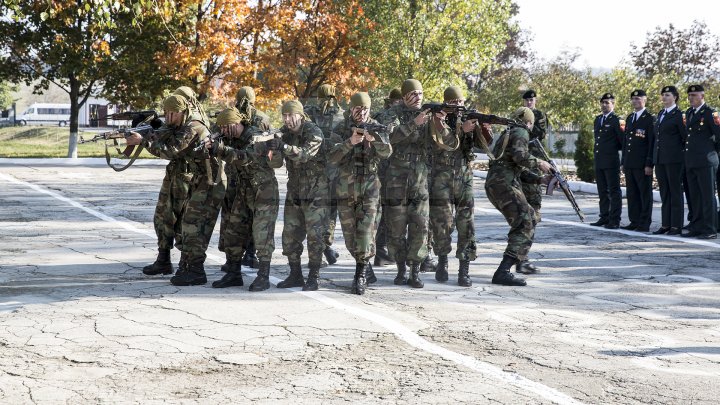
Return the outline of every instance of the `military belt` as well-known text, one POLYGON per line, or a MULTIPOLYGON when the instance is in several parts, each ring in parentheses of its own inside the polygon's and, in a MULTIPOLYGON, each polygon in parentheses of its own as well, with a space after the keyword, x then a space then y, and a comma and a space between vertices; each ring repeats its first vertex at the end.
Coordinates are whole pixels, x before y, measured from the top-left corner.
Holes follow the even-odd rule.
POLYGON ((399 154, 393 153, 392 156, 393 158, 407 162, 426 162, 427 159, 425 154, 413 154, 415 153, 399 154))
POLYGON ((438 166, 442 166, 463 167, 469 165, 469 160, 462 158, 454 158, 450 156, 443 156, 441 157, 434 157, 433 163, 438 166))
POLYGON ((369 175, 375 175, 377 172, 377 170, 370 167, 362 166, 353 166, 353 171, 356 176, 369 175))

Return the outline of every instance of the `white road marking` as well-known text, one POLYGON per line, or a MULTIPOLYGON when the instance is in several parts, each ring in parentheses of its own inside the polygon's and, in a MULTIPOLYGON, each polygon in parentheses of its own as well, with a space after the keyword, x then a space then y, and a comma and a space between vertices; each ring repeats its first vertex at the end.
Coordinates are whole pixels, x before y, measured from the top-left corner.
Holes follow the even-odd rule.
MULTIPOLYGON (((531 380, 512 372, 507 372, 489 363, 483 362, 472 357, 451 351, 425 339, 400 323, 383 316, 355 306, 347 305, 318 292, 303 292, 296 289, 290 289, 296 293, 362 318, 379 325, 410 345, 427 352, 436 355, 477 372, 500 381, 534 393, 541 397, 559 404, 581 404, 577 400, 553 388, 531 380)), ((154 238, 157 236, 153 232, 133 226, 129 221, 121 221, 97 211, 60 194, 2 173, 0 173, 0 178, 11 183, 30 188, 40 193, 49 195, 72 206, 80 209, 102 220, 116 224, 130 231, 154 238)), ((223 258, 208 254, 208 258, 220 263, 224 262, 223 258)), ((276 284, 281 280, 271 276, 271 281, 276 284)))

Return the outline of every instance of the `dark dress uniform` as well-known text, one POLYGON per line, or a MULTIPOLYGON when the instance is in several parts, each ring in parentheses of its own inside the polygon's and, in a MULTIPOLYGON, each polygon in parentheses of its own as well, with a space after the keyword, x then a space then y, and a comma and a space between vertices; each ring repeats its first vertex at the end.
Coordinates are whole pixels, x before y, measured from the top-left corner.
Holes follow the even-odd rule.
POLYGON ((655 172, 659 185, 662 204, 662 218, 661 227, 665 229, 672 228, 672 234, 678 233, 683 226, 684 214, 682 174, 684 157, 683 156, 684 146, 687 135, 686 129, 682 118, 682 113, 676 105, 671 111, 663 109, 657 114, 656 145, 654 155, 655 172))
POLYGON ((594 153, 594 161, 596 182, 599 196, 600 220, 594 224, 610 227, 617 227, 620 222, 622 207, 622 196, 620 184, 620 152, 624 135, 620 127, 620 119, 614 112, 610 112, 605 118, 603 114, 598 115, 594 122, 594 136, 595 140, 594 153))
POLYGON ((687 136, 684 155, 690 193, 692 197, 693 207, 693 214, 689 227, 689 236, 712 237, 716 234, 717 210, 717 203, 715 198, 716 174, 718 167, 718 155, 716 151, 716 142, 720 137, 720 125, 714 121, 715 110, 704 104, 697 109, 691 107, 686 111, 685 116, 687 127, 687 136))
POLYGON ((626 229, 648 232, 652 219, 652 175, 645 175, 644 167, 653 167, 653 160, 655 137, 655 116, 644 109, 638 118, 636 112, 627 116, 626 123, 626 128, 623 146, 622 163, 626 180, 626 188, 628 204, 628 215, 630 222, 626 229))

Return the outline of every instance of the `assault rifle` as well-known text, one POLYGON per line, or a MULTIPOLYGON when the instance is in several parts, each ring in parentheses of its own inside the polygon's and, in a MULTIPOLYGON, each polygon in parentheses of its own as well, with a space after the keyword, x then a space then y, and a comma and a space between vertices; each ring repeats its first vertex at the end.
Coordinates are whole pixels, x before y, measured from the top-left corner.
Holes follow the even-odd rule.
POLYGON ((431 114, 438 113, 444 111, 448 113, 457 113, 455 114, 462 113, 468 109, 464 106, 445 103, 426 103, 421 106, 421 111, 429 109, 431 114))
POLYGON ((133 132, 139 134, 145 139, 152 141, 159 137, 166 131, 159 128, 163 123, 158 119, 151 116, 144 120, 151 123, 144 123, 133 128, 122 128, 111 131, 95 134, 91 139, 84 139, 81 135, 78 144, 90 143, 91 142, 96 143, 103 140, 105 144, 105 153, 106 161, 109 167, 118 172, 126 169, 132 165, 144 148, 142 145, 128 145, 121 151, 118 146, 120 146, 119 140, 129 137, 133 132), (108 141, 112 141, 112 146, 114 146, 119 155, 123 155, 131 159, 125 166, 116 166, 110 163, 111 159, 108 149, 109 148, 108 141))
POLYGON ((553 160, 548 155, 539 139, 535 138, 529 142, 536 146, 541 155, 541 158, 546 161, 551 165, 551 173, 553 177, 547 186, 546 195, 552 195, 554 188, 559 187, 563 192, 581 221, 584 222, 584 214, 579 207, 573 193, 570 189, 566 179, 562 174, 553 160))

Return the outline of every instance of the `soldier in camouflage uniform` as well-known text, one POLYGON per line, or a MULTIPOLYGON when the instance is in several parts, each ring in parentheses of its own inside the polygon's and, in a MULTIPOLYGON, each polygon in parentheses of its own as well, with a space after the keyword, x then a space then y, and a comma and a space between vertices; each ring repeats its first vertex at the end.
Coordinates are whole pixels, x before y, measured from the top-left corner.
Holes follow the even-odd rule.
MULTIPOLYGON (((171 159, 166 168, 165 174, 160 191, 153 219, 155 231, 158 238, 158 255, 155 262, 143 268, 143 273, 147 275, 172 274, 173 270, 170 258, 170 252, 174 241, 177 248, 182 252, 181 228, 182 218, 182 208, 187 200, 192 176, 183 158, 177 157, 171 159)), ((187 122, 194 121, 201 122, 204 126, 209 126, 209 121, 193 90, 185 86, 181 86, 173 93, 185 98, 190 108, 190 112, 186 119, 187 122)), ((184 267, 184 256, 181 255, 180 267, 184 267)), ((154 154, 152 148, 148 151, 154 154)))
POLYGON ((333 135, 337 135, 341 141, 335 144, 328 155, 330 164, 338 166, 340 170, 337 192, 340 219, 346 246, 356 260, 356 269, 351 291, 356 294, 363 295, 367 284, 377 281, 369 260, 375 255, 375 235, 380 208, 380 181, 377 173, 381 160, 388 158, 392 151, 387 135, 382 129, 376 128, 359 129, 359 125, 379 125, 376 120, 369 118, 369 112, 371 101, 368 93, 356 93, 351 98, 350 109, 343 122, 338 123, 333 131, 333 135))
POLYGON ((282 156, 278 153, 269 152, 264 142, 253 143, 253 135, 262 132, 257 127, 250 125, 251 119, 236 109, 232 108, 223 111, 217 118, 217 123, 231 146, 216 142, 209 146, 213 155, 220 157, 233 168, 237 182, 237 195, 230 211, 226 214, 225 241, 225 252, 229 260, 221 270, 226 272, 222 279, 214 282, 212 288, 221 288, 243 285, 241 262, 248 240, 258 240, 259 267, 256 278, 250 286, 250 291, 262 291, 269 288, 269 272, 272 254, 274 250, 274 235, 279 206, 279 191, 274 169, 282 166, 282 156))
MULTIPOLYGON (((322 130, 325 141, 323 151, 328 151, 334 143, 331 140, 331 132, 335 125, 344 120, 343 112, 338 103, 336 97, 336 90, 334 86, 327 84, 322 84, 317 91, 317 104, 309 104, 304 107, 304 112, 310 119, 314 123, 322 130)), ((330 202, 326 228, 323 237, 326 247, 323 253, 328 263, 332 265, 336 262, 339 255, 332 247, 337 221, 338 214, 336 190, 339 173, 337 166, 333 165, 327 165, 326 172, 329 182, 330 198, 330 202)))
MULTIPOLYGON (((388 165, 388 160, 384 159, 380 161, 380 166, 378 172, 378 176, 381 183, 381 214, 377 216, 378 221, 376 236, 376 252, 373 265, 378 266, 390 265, 395 263, 388 253, 387 244, 387 238, 386 221, 382 213, 386 209, 384 205, 385 197, 385 175, 388 165)), ((382 115, 387 114, 388 110, 395 105, 402 103, 402 96, 400 88, 395 88, 390 91, 388 98, 384 98, 384 109, 376 114, 373 119, 378 120, 382 115)))
POLYGON ((311 122, 303 110, 302 104, 296 100, 284 102, 282 107, 283 121, 285 125, 281 128, 282 136, 267 142, 269 148, 284 156, 288 175, 287 191, 284 208, 284 224, 282 236, 283 254, 289 258, 290 274, 285 280, 277 284, 277 288, 303 287, 304 292, 318 290, 318 281, 323 252, 326 247, 323 238, 327 225, 329 189, 326 171, 326 154, 323 150, 323 134, 319 127, 311 122), (300 259, 303 249, 303 242, 306 236, 309 260, 309 271, 306 283, 303 277, 300 259))
MULTIPOLYGON (((522 106, 513 114, 513 118, 520 120, 526 127, 512 127, 507 129, 496 142, 492 152, 496 159, 491 161, 485 184, 485 189, 489 200, 503 215, 511 228, 508 234, 508 244, 501 262, 492 279, 493 284, 516 286, 523 286, 527 284, 524 279, 514 277, 510 271, 511 267, 522 261, 527 260, 527 256, 532 244, 536 222, 536 218, 533 207, 529 205, 522 190, 519 177, 521 172, 526 169, 539 169, 543 172, 549 172, 550 164, 531 155, 528 148, 529 132, 534 123, 534 115, 531 109, 522 106)), ((540 184, 542 176, 537 175, 534 180, 535 184, 540 184)), ((525 171, 531 174, 535 171, 525 171)))
POLYGON ((417 80, 407 79, 402 84, 403 103, 392 108, 381 119, 382 123, 394 127, 389 137, 393 150, 387 171, 386 198, 386 215, 389 239, 389 254, 395 259, 398 271, 394 282, 397 286, 406 284, 414 288, 423 288, 423 282, 419 279, 420 266, 427 256, 429 214, 428 171, 427 163, 430 144, 436 141, 449 150, 457 147, 456 139, 444 122, 446 114, 442 112, 434 114, 432 120, 429 120, 429 110, 421 111, 423 93, 421 84, 417 80), (411 275, 408 281, 406 263, 411 266, 411 275))
POLYGON ((127 139, 128 145, 143 143, 153 154, 170 160, 183 158, 192 176, 187 200, 182 213, 182 253, 186 263, 170 280, 173 285, 182 286, 203 284, 207 282, 204 266, 208 246, 225 192, 224 173, 218 160, 209 156, 205 148, 197 148, 210 134, 208 129, 201 121, 188 119, 192 117, 189 103, 183 96, 171 95, 163 101, 166 118, 166 125, 174 129, 172 136, 165 136, 155 141, 143 140, 139 134, 135 134, 127 139))
MULTIPOLYGON (((525 195, 528 203, 534 209, 536 222, 541 222, 541 215, 542 191, 539 184, 534 184, 534 179, 541 175, 540 171, 536 169, 530 169, 530 171, 525 171, 520 177, 523 192, 525 195)), ((530 132, 530 140, 537 139, 543 143, 547 133, 547 117, 545 113, 535 108, 536 107, 537 95, 534 90, 528 90, 523 95, 523 103, 525 107, 530 108, 533 112, 535 120, 534 124, 530 132)), ((516 269, 517 273, 532 274, 539 272, 539 269, 533 264, 526 260, 517 264, 516 269)), ((541 158, 541 153, 534 144, 529 144, 530 153, 537 158, 541 158)))
MULTIPOLYGON (((249 117, 249 125, 255 128, 263 131, 267 131, 271 129, 270 119, 266 114, 254 107, 256 97, 254 89, 246 86, 239 89, 236 95, 236 101, 235 108, 247 117, 249 117)), ((225 250, 225 237, 229 215, 234 203, 236 196, 237 170, 233 165, 227 164, 225 168, 227 179, 227 188, 221 211, 221 215, 220 236, 218 249, 226 253, 226 263, 220 268, 224 271, 228 270, 230 263, 228 254, 225 250)), ((245 247, 245 252, 241 262, 242 265, 253 268, 257 268, 259 264, 253 239, 249 238, 245 247)), ((238 141, 238 138, 231 138, 227 146, 236 147, 232 142, 238 141)), ((250 227, 252 223, 252 212, 247 212, 250 217, 250 227)))
MULTIPOLYGON (((469 276, 469 262, 476 259, 476 247, 474 223, 473 173, 470 165, 474 157, 473 148, 475 144, 474 132, 477 124, 475 120, 460 121, 456 113, 448 113, 448 124, 458 139, 458 147, 453 150, 447 150, 437 146, 433 146, 433 167, 430 185, 430 217, 434 240, 434 247, 438 256, 438 263, 435 275, 437 281, 444 282, 448 280, 448 255, 452 249, 452 240, 453 223, 457 229, 458 237, 456 256, 460 262, 457 285, 469 287, 473 284, 469 276)), ((465 98, 461 89, 455 85, 444 90, 444 103, 463 106, 465 98)))

